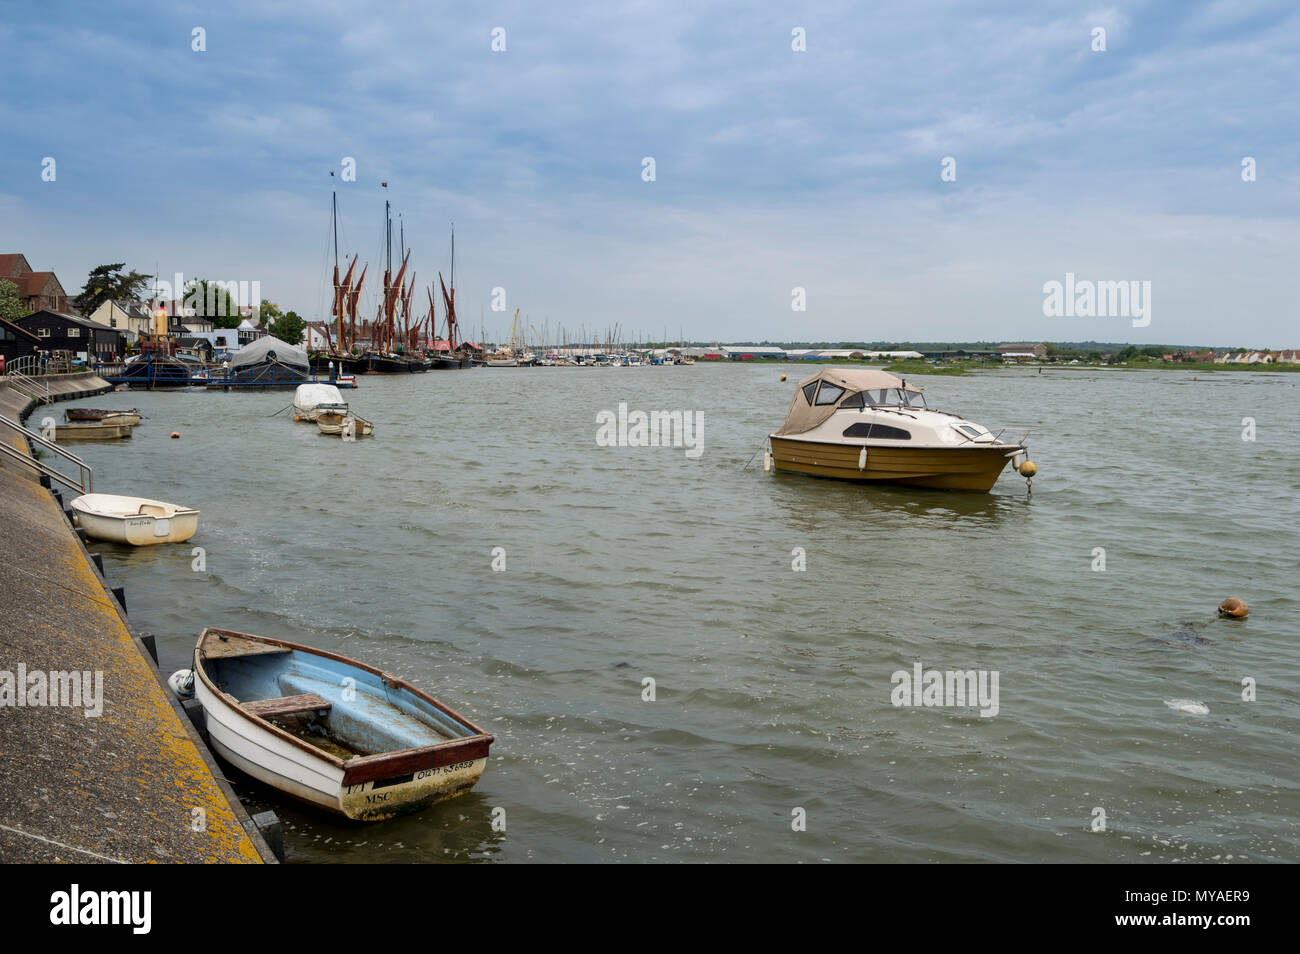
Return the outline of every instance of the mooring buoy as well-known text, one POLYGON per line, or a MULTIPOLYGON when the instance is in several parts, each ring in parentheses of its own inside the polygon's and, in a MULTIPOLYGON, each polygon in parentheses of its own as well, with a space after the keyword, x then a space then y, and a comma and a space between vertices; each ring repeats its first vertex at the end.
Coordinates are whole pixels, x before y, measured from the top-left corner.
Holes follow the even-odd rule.
POLYGON ((1248 616, 1249 610, 1248 605, 1243 601, 1235 597, 1231 597, 1222 601, 1218 608, 1219 616, 1231 619, 1244 619, 1248 616))
POLYGON ((178 431, 173 431, 170 435, 171 439, 179 439, 180 435, 178 431))

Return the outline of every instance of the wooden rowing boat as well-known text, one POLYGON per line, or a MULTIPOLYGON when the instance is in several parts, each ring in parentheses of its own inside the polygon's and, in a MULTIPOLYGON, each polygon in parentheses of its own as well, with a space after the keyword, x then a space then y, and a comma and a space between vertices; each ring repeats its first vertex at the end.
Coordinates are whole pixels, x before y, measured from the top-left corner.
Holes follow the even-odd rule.
POLYGON ((107 422, 127 424, 134 426, 140 424, 140 415, 137 409, 70 408, 65 411, 65 419, 70 422, 107 422))
POLYGON ((230 764, 287 794, 353 820, 373 822, 467 793, 482 775, 493 737, 430 695, 403 680, 352 659, 290 642, 209 627, 201 633, 194 653, 195 693, 204 710, 207 733, 213 749, 230 764))
POLYGON ((132 424, 110 420, 105 421, 62 424, 56 424, 54 428, 54 438, 55 442, 95 440, 112 440, 130 437, 132 433, 132 424))
POLYGON ((374 423, 364 419, 344 408, 326 407, 321 408, 316 420, 320 432, 325 435, 347 437, 349 433, 355 438, 373 435, 374 423))
POLYGON ((69 505, 76 515, 78 525, 88 536, 98 539, 137 546, 182 542, 191 538, 197 530, 199 511, 153 499, 93 493, 74 498, 69 505))

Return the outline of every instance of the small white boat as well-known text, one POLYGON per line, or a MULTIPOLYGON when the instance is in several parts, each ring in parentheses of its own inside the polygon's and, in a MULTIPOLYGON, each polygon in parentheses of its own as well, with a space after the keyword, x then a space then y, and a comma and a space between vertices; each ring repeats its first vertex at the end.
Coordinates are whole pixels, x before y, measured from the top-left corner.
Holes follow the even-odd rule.
POLYGON ((350 433, 353 439, 373 435, 374 424, 348 411, 346 405, 341 409, 326 407, 321 410, 316 420, 317 426, 321 433, 330 436, 347 437, 350 433))
POLYGON ((163 543, 178 543, 189 539, 196 533, 199 511, 156 500, 126 496, 93 493, 74 498, 70 504, 76 515, 78 525, 91 537, 112 542, 141 546, 163 543))
POLYGON ((493 737, 425 692, 389 674, 346 657, 280 640, 208 627, 195 646, 193 690, 205 713, 206 728, 212 748, 228 763, 287 794, 353 820, 375 821, 420 808, 468 792, 482 775, 493 737))
POLYGON ((58 442, 69 441, 114 440, 132 436, 133 425, 124 419, 106 419, 98 422, 80 422, 56 424, 54 430, 54 440, 58 442))
POLYGON ((293 403, 295 421, 315 422, 324 409, 347 411, 348 405, 337 386, 331 384, 315 383, 308 383, 297 386, 293 403))
POLYGON ((131 426, 139 426, 141 418, 137 408, 123 410, 88 408, 71 408, 65 411, 65 419, 71 423, 102 422, 106 423, 127 424, 131 426))

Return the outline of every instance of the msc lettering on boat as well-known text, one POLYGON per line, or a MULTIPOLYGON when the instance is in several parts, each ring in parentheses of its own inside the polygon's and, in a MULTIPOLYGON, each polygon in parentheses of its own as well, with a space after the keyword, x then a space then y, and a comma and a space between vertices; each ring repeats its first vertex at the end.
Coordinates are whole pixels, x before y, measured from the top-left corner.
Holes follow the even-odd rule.
POLYGON ((1046 317, 1108 317, 1131 318, 1133 327, 1148 327, 1151 322, 1151 280, 1109 281, 1076 280, 1074 272, 1067 272, 1064 283, 1053 280, 1046 282, 1042 289, 1044 295, 1043 312, 1046 317))
POLYGON ((596 444, 601 447, 685 447, 686 458, 699 458, 703 450, 703 413, 699 411, 629 411, 626 402, 619 402, 618 411, 602 410, 596 414, 596 444))
POLYGON ((0 670, 0 707, 57 707, 84 708, 84 717, 99 717, 103 711, 103 671, 28 671, 25 663, 19 663, 16 671, 0 670))
POLYGON ((896 670, 890 679, 894 687, 891 693, 891 701, 895 707, 980 707, 980 717, 995 717, 999 710, 999 671, 976 670, 954 671, 924 670, 918 661, 910 673, 906 670, 896 670))
POLYGON ((51 895, 50 922, 55 925, 130 925, 134 934, 148 934, 151 929, 151 891, 81 891, 75 882, 68 891, 58 891, 51 895))

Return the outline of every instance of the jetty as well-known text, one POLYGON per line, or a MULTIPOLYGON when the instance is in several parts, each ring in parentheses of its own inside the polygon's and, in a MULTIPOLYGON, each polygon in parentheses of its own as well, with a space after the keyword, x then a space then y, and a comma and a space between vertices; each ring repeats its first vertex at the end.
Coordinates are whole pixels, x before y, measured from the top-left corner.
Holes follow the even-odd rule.
MULTIPOLYGON (((39 461, 32 453, 32 434, 20 427, 25 416, 42 404, 102 393, 113 386, 92 373, 0 378, 0 495, 0 665, 0 862, 161 863, 273 863, 276 859, 257 826, 237 800, 190 721, 165 686, 143 642, 132 631, 121 602, 51 492, 49 471, 57 456, 45 448, 39 461)), ((88 468, 70 469, 71 481, 89 482, 88 468)))

